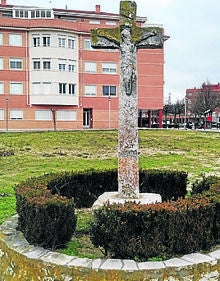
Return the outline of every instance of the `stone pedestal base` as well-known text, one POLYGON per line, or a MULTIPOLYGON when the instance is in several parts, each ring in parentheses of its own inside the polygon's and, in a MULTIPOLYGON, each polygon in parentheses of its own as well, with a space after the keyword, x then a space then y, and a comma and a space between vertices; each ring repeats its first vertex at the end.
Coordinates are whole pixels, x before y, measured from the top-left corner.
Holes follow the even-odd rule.
POLYGON ((120 198, 118 192, 106 192, 101 195, 98 198, 94 203, 92 208, 95 209, 101 207, 107 203, 112 204, 116 203, 117 204, 123 204, 127 202, 133 202, 143 204, 152 204, 162 202, 162 198, 160 194, 152 193, 140 193, 138 199, 128 199, 120 198))

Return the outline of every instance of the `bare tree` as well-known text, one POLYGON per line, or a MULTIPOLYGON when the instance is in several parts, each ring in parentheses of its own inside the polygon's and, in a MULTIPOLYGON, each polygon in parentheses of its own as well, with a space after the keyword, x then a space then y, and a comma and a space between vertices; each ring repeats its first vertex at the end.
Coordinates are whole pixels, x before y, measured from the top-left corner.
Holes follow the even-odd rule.
POLYGON ((220 93, 212 91, 211 85, 203 83, 203 84, 200 91, 199 92, 195 94, 194 98, 191 100, 190 111, 190 112, 196 116, 200 116, 205 114, 204 113, 208 111, 213 112, 220 104, 220 93))

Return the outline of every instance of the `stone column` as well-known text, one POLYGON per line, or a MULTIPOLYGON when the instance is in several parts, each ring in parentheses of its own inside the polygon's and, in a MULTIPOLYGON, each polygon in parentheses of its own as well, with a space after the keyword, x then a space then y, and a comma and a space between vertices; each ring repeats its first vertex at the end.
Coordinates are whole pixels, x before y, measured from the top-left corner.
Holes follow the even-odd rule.
POLYGON ((136 54, 137 52, 135 44, 131 40, 131 28, 126 26, 121 33, 122 38, 122 42, 120 46, 121 50, 120 84, 119 107, 119 117, 118 140, 118 180, 119 196, 122 198, 139 198, 139 176, 138 153, 138 106, 137 89, 136 66, 136 54))

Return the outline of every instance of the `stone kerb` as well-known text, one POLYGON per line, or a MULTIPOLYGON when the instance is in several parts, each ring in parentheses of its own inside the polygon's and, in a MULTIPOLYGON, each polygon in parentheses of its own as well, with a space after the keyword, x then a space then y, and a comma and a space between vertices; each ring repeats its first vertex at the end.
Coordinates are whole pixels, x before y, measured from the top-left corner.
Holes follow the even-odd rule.
POLYGON ((92 259, 69 256, 55 252, 49 251, 39 247, 35 247, 27 242, 22 233, 16 230, 17 224, 17 215, 0 225, 0 281, 7 281, 19 280, 24 281, 115 281, 127 281, 131 280, 156 281, 180 281, 204 281, 208 280, 215 281, 219 280, 220 276, 220 248, 207 254, 196 253, 185 255, 181 257, 158 262, 136 262, 132 260, 110 259, 92 259))

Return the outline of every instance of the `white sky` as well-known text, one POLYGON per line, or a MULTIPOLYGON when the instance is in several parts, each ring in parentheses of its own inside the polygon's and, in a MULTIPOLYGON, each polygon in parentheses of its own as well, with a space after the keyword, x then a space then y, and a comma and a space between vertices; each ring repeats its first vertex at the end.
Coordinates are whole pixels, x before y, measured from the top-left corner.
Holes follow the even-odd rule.
MULTIPOLYGON (((219 74, 220 60, 220 4, 220 0, 136 0, 138 9, 137 14, 148 18, 149 23, 163 24, 165 30, 165 34, 170 36, 169 40, 165 42, 165 82, 164 95, 166 100, 171 92, 172 101, 176 101, 176 99, 182 99, 185 95, 186 88, 200 87, 202 83, 208 81, 214 84, 220 82, 220 72, 219 74)), ((95 10, 95 5, 100 3, 102 12, 109 12, 118 13, 120 0, 81 0, 77 1, 71 0, 66 0, 62 1, 58 0, 7 0, 7 4, 20 5, 32 5, 46 7, 63 8, 67 5, 68 9, 85 10, 95 10)))

